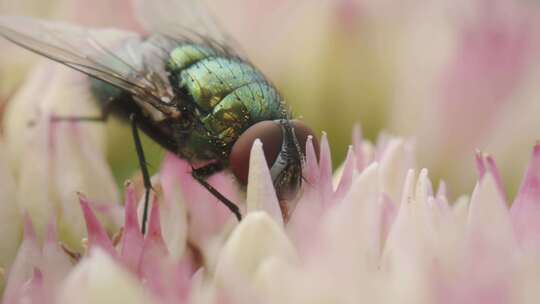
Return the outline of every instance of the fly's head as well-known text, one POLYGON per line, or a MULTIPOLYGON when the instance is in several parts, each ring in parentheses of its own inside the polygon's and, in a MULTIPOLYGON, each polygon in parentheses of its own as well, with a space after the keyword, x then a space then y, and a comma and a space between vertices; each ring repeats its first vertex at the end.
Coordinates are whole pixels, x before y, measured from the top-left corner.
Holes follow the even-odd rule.
POLYGON ((252 126, 243 133, 233 145, 229 158, 231 169, 234 174, 242 184, 247 184, 249 169, 249 156, 254 140, 259 139, 262 143, 265 156, 276 192, 278 198, 281 204, 288 204, 295 199, 302 185, 303 178, 302 174, 302 170, 305 160, 306 142, 309 136, 313 136, 314 147, 318 156, 318 145, 313 131, 306 125, 302 121, 282 119, 273 121, 262 121, 252 126))

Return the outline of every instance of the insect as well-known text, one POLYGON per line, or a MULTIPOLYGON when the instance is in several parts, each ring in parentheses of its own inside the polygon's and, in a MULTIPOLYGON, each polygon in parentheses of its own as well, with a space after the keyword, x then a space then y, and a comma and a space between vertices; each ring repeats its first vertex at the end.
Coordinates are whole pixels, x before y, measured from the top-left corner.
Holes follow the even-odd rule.
POLYGON ((145 233, 151 184, 139 135, 139 129, 166 149, 192 164, 192 177, 231 210, 240 221, 241 215, 238 206, 225 197, 206 181, 208 177, 229 168, 241 184, 247 184, 249 154, 254 140, 258 137, 262 142, 276 192, 281 202, 289 200, 302 185, 302 169, 306 140, 314 132, 301 122, 294 120, 274 86, 248 61, 235 52, 230 38, 222 32, 199 0, 140 0, 134 5, 149 34, 145 36, 115 29, 90 29, 68 24, 43 21, 24 17, 0 17, 0 35, 24 48, 75 69, 90 77, 92 92, 102 109, 102 115, 98 117, 55 117, 55 121, 105 121, 111 114, 130 122, 133 136, 146 191, 141 229, 145 233))

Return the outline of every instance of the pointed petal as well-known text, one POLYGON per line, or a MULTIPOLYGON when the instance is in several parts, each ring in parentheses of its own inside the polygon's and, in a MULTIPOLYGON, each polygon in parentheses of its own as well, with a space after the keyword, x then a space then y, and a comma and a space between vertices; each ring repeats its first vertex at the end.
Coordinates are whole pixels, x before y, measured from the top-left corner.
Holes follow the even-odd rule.
POLYGON ((167 277, 165 273, 169 264, 169 255, 161 233, 159 205, 155 199, 152 203, 152 205, 147 233, 144 240, 144 245, 139 266, 139 274, 142 280, 146 281, 150 289, 158 294, 165 284, 167 277))
POLYGON ((320 155, 319 168, 320 172, 319 187, 320 195, 321 193, 323 203, 326 205, 331 203, 331 196, 333 195, 332 174, 332 164, 330 148, 327 135, 324 131, 321 137, 320 148, 320 155))
POLYGON ((283 217, 277 198, 266 160, 264 156, 263 147, 261 141, 257 139, 253 144, 250 155, 249 166, 249 173, 247 193, 247 208, 248 212, 261 211, 266 211, 278 224, 283 224, 283 217))
POLYGON ((414 165, 411 160, 410 151, 408 151, 407 143, 401 139, 391 139, 387 145, 387 147, 380 160, 381 175, 380 176, 383 187, 382 191, 390 196, 393 201, 399 201, 401 194, 404 181, 408 170, 414 168, 414 165))
POLYGON ((445 198, 446 200, 447 194, 447 188, 446 184, 444 180, 440 180, 439 183, 439 185, 437 189, 436 196, 438 198, 445 198))
POLYGON ((355 170, 355 160, 354 151, 351 145, 348 150, 347 156, 343 165, 340 177, 339 178, 339 182, 337 185, 335 195, 335 199, 337 202, 341 201, 348 191, 350 190, 353 179, 353 177, 355 170))
POLYGON ((490 172, 486 172, 484 177, 473 192, 469 209, 468 228, 468 239, 470 243, 470 249, 479 254, 485 253, 489 251, 497 250, 497 254, 507 254, 507 256, 511 256, 514 244, 514 238, 508 209, 499 190, 495 179, 490 172))
POLYGON ((372 164, 362 172, 354 182, 350 191, 339 205, 329 211, 328 218, 324 223, 321 233, 324 242, 322 251, 317 250, 310 255, 324 254, 316 260, 334 261, 328 264, 334 267, 340 274, 348 276, 346 280, 355 280, 354 275, 362 272, 367 267, 374 267, 378 261, 381 242, 382 212, 382 206, 379 201, 380 191, 378 180, 379 168, 377 164, 372 164))
POLYGON ((310 245, 310 237, 314 237, 322 215, 324 210, 323 200, 320 194, 319 179, 319 166, 317 162, 317 158, 311 137, 308 137, 306 145, 306 163, 303 174, 305 181, 303 184, 302 193, 290 217, 286 228, 294 243, 300 248, 307 249, 310 245))
POLYGON ((479 179, 482 179, 486 171, 486 168, 484 156, 481 151, 477 150, 475 154, 475 162, 477 170, 479 177, 479 179))
POLYGON ((87 228, 88 238, 88 250, 92 250, 97 247, 100 247, 113 257, 117 255, 113 247, 112 243, 100 222, 99 221, 90 207, 89 203, 83 195, 79 196, 80 201, 80 205, 83 213, 87 228))
POLYGON ((519 191, 513 204, 511 210, 512 223, 518 240, 523 248, 533 248, 540 251, 540 144, 536 144, 533 150, 530 162, 528 166, 519 191))
POLYGON ((125 221, 120 252, 120 256, 123 262, 129 269, 135 272, 137 271, 143 246, 143 236, 140 230, 137 214, 135 192, 133 184, 129 183, 126 185, 125 196, 125 221))
POLYGON ((420 172, 416 185, 415 194, 415 203, 420 204, 427 206, 428 202, 428 198, 433 196, 433 192, 431 182, 429 179, 428 174, 428 170, 424 168, 420 172))

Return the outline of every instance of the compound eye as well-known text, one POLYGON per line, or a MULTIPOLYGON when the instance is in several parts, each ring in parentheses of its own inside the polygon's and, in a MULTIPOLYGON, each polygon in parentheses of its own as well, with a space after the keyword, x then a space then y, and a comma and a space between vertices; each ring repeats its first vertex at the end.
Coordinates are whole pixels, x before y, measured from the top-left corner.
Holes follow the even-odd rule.
POLYGON ((263 145, 263 149, 268 166, 271 167, 277 158, 281 149, 283 141, 283 136, 281 127, 279 123, 274 121, 262 121, 252 126, 242 133, 233 146, 229 158, 230 166, 233 173, 242 184, 246 185, 248 180, 250 153, 253 144, 256 139, 260 139, 263 145))

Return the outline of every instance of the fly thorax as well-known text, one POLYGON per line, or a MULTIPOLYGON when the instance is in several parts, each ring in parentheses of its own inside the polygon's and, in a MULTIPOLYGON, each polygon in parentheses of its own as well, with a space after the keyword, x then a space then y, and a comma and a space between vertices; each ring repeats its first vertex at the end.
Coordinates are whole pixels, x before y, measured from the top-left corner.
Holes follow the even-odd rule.
POLYGON ((153 121, 156 122, 160 122, 166 119, 167 117, 164 112, 158 109, 153 105, 147 101, 141 99, 134 96, 134 100, 137 104, 142 110, 142 113, 148 117, 153 121))

